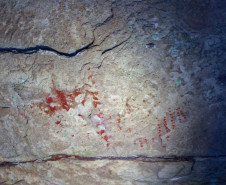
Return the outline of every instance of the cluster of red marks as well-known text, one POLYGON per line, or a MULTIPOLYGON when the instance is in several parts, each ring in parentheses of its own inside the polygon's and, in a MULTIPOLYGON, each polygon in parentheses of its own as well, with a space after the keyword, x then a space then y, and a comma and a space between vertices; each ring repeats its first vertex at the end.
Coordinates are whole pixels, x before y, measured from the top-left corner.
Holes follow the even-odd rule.
POLYGON ((52 92, 53 96, 47 95, 45 99, 45 102, 40 103, 36 104, 40 109, 44 109, 44 112, 47 114, 51 115, 55 113, 56 111, 64 109, 68 111, 71 108, 76 106, 78 104, 75 102, 75 98, 79 95, 83 93, 79 90, 81 89, 77 89, 71 92, 61 91, 57 90, 55 85, 53 81, 53 90, 52 92))
POLYGON ((99 92, 92 92, 87 90, 84 92, 83 92, 79 89, 77 89, 71 92, 67 91, 63 91, 57 90, 55 85, 53 81, 53 87, 52 96, 48 95, 47 96, 46 95, 45 102, 33 104, 37 106, 47 114, 51 115, 55 113, 57 111, 64 109, 68 111, 69 109, 74 107, 78 105, 78 104, 75 100, 75 98, 81 94, 85 94, 85 96, 81 104, 84 105, 87 100, 87 99, 90 95, 93 99, 93 105, 95 108, 99 105, 101 104, 101 103, 97 97, 98 93, 99 92))
MULTIPOLYGON (((168 110, 168 114, 170 118, 171 126, 172 124, 171 128, 174 129, 175 129, 175 116, 172 112, 170 107, 168 110)), ((167 123, 166 118, 167 114, 166 115, 164 118, 166 125, 167 123)))
MULTIPOLYGON (((169 106, 168 110, 169 111, 165 113, 165 115, 162 120, 159 120, 157 117, 156 120, 157 120, 159 124, 157 124, 158 128, 158 136, 161 142, 161 145, 164 149, 167 146, 163 145, 162 139, 161 137, 167 134, 166 139, 166 141, 169 141, 170 139, 169 131, 170 133, 170 131, 175 129, 177 123, 182 123, 183 120, 187 119, 187 118, 183 112, 180 107, 179 107, 173 111, 172 110, 169 106)), ((152 138, 153 143, 154 142, 156 138, 152 138)))
POLYGON ((169 128, 174 130, 176 126, 177 123, 182 123, 183 120, 187 119, 187 118, 179 106, 176 110, 175 108, 175 112, 174 110, 173 112, 171 108, 168 109, 168 112, 166 112, 164 117, 162 121, 160 122, 163 123, 164 127, 168 129, 169 131, 169 128))
POLYGON ((58 125, 62 127, 63 127, 63 123, 62 125, 61 121, 56 121, 56 123, 55 121, 56 125, 58 125))
MULTIPOLYGON (((166 148, 165 144, 164 146, 161 138, 161 137, 171 131, 167 128, 169 127, 167 127, 163 124, 157 124, 158 128, 158 136, 160 140, 162 148, 166 148)), ((155 139, 154 137, 153 142, 155 139)))
POLYGON ((111 137, 109 134, 108 136, 105 130, 105 119, 103 113, 100 113, 95 115, 99 118, 100 118, 99 124, 98 122, 96 125, 96 127, 100 129, 100 131, 95 132, 102 137, 107 143, 107 147, 111 146, 110 145, 109 140, 111 137))
MULTIPOLYGON (((102 104, 97 97, 98 93, 99 92, 91 92, 86 90, 84 100, 82 102, 83 106, 84 105, 89 95, 90 96, 92 97, 94 101, 93 100, 93 105, 96 109, 98 105, 102 104)), ((88 77, 88 81, 89 80, 93 78, 93 75, 89 75, 88 77)), ((92 81, 93 86, 96 82, 94 81, 92 81)), ((88 68, 88 72, 90 69, 91 68, 88 68)))
POLYGON ((122 130, 122 128, 120 124, 121 122, 121 118, 120 114, 116 115, 118 116, 117 120, 117 124, 119 129, 122 130))
POLYGON ((140 144, 139 145, 141 146, 139 147, 143 147, 145 146, 143 145, 148 143, 148 139, 145 137, 143 138, 138 138, 134 141, 134 145, 140 144))
POLYGON ((93 104, 95 108, 102 103, 100 102, 93 101, 93 104))
POLYGON ((162 124, 157 124, 158 128, 158 136, 160 137, 164 135, 170 131, 168 128, 169 127, 167 127, 162 124))
POLYGON ((128 99, 126 102, 126 106, 128 109, 129 113, 132 112, 131 106, 128 102, 128 99))
MULTIPOLYGON (((49 115, 53 115, 56 111, 60 111, 60 110, 64 109, 68 112, 70 108, 73 108, 77 106, 78 104, 75 99, 78 96, 82 94, 86 95, 84 97, 84 98, 81 103, 84 106, 89 96, 90 97, 91 97, 93 101, 93 105, 96 109, 97 107, 97 106, 101 104, 97 96, 98 96, 98 92, 92 92, 87 90, 85 91, 79 90, 81 89, 76 89, 73 91, 61 91, 57 89, 55 84, 53 80, 52 82, 53 84, 53 88, 51 96, 50 94, 47 95, 44 102, 39 103, 35 103, 31 106, 29 107, 33 108, 35 106, 39 107, 42 111, 49 115)), ((63 127, 63 124, 60 122, 62 121, 56 121, 55 124, 59 126, 63 127)), ((83 118, 84 117, 80 114, 79 114, 77 115, 83 118)), ((62 130, 61 131, 57 131, 57 133, 60 133, 62 130)), ((92 76, 89 76, 89 78, 92 78, 92 76)), ((107 139, 106 136, 105 139, 107 139)))
MULTIPOLYGON (((89 80, 93 78, 93 75, 89 75, 88 77, 88 81, 89 80)), ((94 81, 92 81, 93 86, 96 82, 94 81)), ((89 71, 90 71, 90 68, 86 69, 89 71)))
POLYGON ((60 129, 61 127, 61 129, 56 132, 58 134, 62 132, 62 127, 63 129, 64 127, 64 126, 61 121, 60 122, 59 120, 54 123, 58 126, 59 126, 60 129))
POLYGON ((178 115, 176 116, 180 118, 178 119, 180 123, 182 123, 182 119, 187 119, 187 117, 182 110, 179 109, 181 108, 178 108, 176 109, 177 113, 176 114, 178 115))
MULTIPOLYGON (((40 103, 36 103, 32 105, 35 105, 45 112, 47 114, 52 115, 57 111, 59 111, 63 109, 69 112, 70 108, 73 108, 79 104, 75 100, 79 95, 84 94, 84 98, 81 103, 84 107, 88 98, 92 98, 93 102, 93 106, 98 109, 98 105, 102 104, 98 97, 98 92, 93 92, 86 90, 75 89, 74 91, 61 91, 56 88, 54 81, 53 82, 53 87, 52 94, 47 95, 44 102, 40 103)), ((112 119, 111 116, 107 119, 108 118, 104 117, 103 113, 100 113, 96 115, 102 120, 104 120, 99 122, 96 126, 98 128, 96 132, 99 135, 107 142, 107 147, 111 146, 109 141, 111 137, 106 131, 106 127, 104 125, 106 120, 108 120, 112 119)), ((120 131, 121 129, 122 131, 121 122, 121 116, 123 115, 117 114, 116 117, 116 124, 120 131)), ((148 143, 146 138, 139 138, 136 142, 140 143, 140 146, 143 147, 144 143, 148 143)), ((55 122, 55 124, 63 128, 64 127, 61 120, 55 122)), ((90 80, 94 77, 91 74, 89 77, 88 75, 88 80, 90 80)), ((77 115, 82 118, 84 117, 80 114, 77 115)), ((131 132, 131 128, 127 130, 129 131, 127 132, 131 132)), ((90 71, 90 67, 86 70, 90 71)), ((95 84, 94 80, 91 84, 95 84)), ((59 133, 63 130, 56 132, 59 133)), ((74 134, 70 136, 74 137, 74 134)), ((126 105, 129 106, 131 105, 126 105)))
MULTIPOLYGON (((107 119, 102 112, 99 112, 100 113, 95 115, 99 118, 100 118, 100 120, 96 125, 96 126, 98 129, 97 134, 101 135, 102 138, 107 142, 107 146, 110 146, 109 140, 111 137, 111 135, 108 135, 106 132, 107 128, 106 127, 106 122, 111 123, 109 124, 113 124, 114 123, 112 122, 116 122, 116 124, 120 131, 122 130, 121 121, 121 114, 117 114, 116 117, 117 118, 113 121, 112 118, 112 116, 109 116, 107 119)), ((131 129, 130 127, 130 131, 131 133, 131 129)), ((100 109, 98 110, 100 111, 100 109)))
POLYGON ((109 139, 111 136, 108 136, 105 131, 105 130, 102 129, 101 131, 97 131, 97 134, 101 135, 103 139, 107 142, 107 147, 109 147, 110 146, 109 139))
POLYGON ((91 92, 87 90, 86 90, 84 99, 83 100, 81 103, 83 104, 81 105, 85 105, 85 104, 89 95, 90 96, 92 97, 94 101, 93 100, 93 105, 96 109, 98 105, 102 104, 97 97, 98 93, 99 92, 91 92))
MULTIPOLYGON (((129 104, 129 100, 131 99, 127 99, 126 101, 126 105, 128 113, 130 113, 136 110, 139 110, 140 108, 136 106, 129 104)), ((132 100, 134 101, 137 100, 133 98, 132 100)))
POLYGON ((90 80, 93 76, 91 74, 89 77, 88 75, 88 80, 90 80))
POLYGON ((166 140, 169 141, 170 135, 168 135, 167 137, 166 135, 166 140))
POLYGON ((175 111, 172 112, 171 108, 168 109, 168 113, 166 113, 166 117, 165 115, 164 120, 165 120, 164 123, 167 124, 167 115, 170 119, 171 127, 173 129, 175 129, 176 124, 175 126, 175 124, 179 122, 180 123, 182 123, 183 120, 187 119, 187 118, 184 113, 179 106, 176 110, 175 108, 175 111))

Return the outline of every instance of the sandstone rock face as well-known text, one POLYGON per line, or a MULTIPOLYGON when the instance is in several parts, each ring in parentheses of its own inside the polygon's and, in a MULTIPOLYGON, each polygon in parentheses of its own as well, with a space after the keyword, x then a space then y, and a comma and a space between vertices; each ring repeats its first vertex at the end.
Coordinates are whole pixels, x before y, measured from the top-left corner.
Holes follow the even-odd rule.
POLYGON ((137 1, 113 0, 108 1, 100 0, 94 1, 68 0, 40 1, 30 0, 22 1, 10 0, 0 2, 1 9, 0 38, 0 124, 0 183, 7 184, 196 184, 206 183, 225 184, 226 168, 225 156, 226 152, 225 103, 226 84, 225 41, 225 8, 226 4, 222 1, 208 1, 204 2, 200 0, 178 1, 141 0, 137 1))

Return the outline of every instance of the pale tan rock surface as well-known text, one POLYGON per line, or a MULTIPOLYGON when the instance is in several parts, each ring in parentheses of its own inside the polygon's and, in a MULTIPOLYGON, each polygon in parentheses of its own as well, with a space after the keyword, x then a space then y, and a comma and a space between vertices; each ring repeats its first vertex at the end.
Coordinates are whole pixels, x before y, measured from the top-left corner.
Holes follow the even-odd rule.
MULTIPOLYGON (((185 183, 189 176, 196 184, 200 180, 194 176, 196 172, 202 180, 206 177, 208 162, 195 163, 197 171, 193 170, 194 162, 179 161, 154 163, 122 160, 86 161, 66 160, 35 163, 30 161, 44 160, 50 156, 63 154, 72 156, 76 155, 98 157, 129 157, 134 156, 157 157, 181 156, 200 157, 224 156, 226 152, 225 137, 225 56, 223 44, 225 40, 223 22, 224 5, 194 1, 185 2, 148 0, 144 1, 78 1, 14 1, 1 1, 0 48, 11 48, 12 53, 0 53, 0 60, 0 121, 0 159, 2 163, 0 174, 4 182, 10 184, 21 180, 20 184, 91 184, 133 184, 166 183, 185 183), (47 46, 65 54, 90 46, 71 58, 49 51, 33 49, 34 54, 14 54, 17 50, 12 48, 29 48, 37 45, 47 46), (18 163, 29 162, 5 168, 5 162, 18 163), (220 21, 214 21, 221 15, 220 21)), ((222 182, 223 167, 214 180, 222 182)), ((225 159, 219 159, 225 165, 225 159)))
POLYGON ((212 182, 212 184, 222 184, 226 181, 224 174, 225 162, 222 166, 222 160, 220 161, 213 159, 196 159, 196 162, 190 160, 188 161, 184 160, 167 162, 163 160, 156 162, 137 160, 114 160, 76 161, 77 160, 64 159, 64 160, 40 162, 34 163, 21 164, 14 167, 2 167, 0 175, 1 181, 4 184, 74 184, 78 185, 87 184, 98 184, 122 185, 126 184, 131 185, 147 185, 152 184, 156 185, 160 184, 177 185, 186 185, 208 184, 208 182, 212 182))

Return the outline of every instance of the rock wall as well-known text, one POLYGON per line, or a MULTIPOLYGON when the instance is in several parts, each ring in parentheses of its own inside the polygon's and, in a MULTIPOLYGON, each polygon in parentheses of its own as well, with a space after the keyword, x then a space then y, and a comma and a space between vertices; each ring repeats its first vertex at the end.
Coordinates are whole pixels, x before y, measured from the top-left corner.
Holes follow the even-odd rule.
POLYGON ((225 115, 226 105, 225 97, 226 89, 225 18, 226 2, 218 0, 203 1, 199 0, 180 1, 172 0, 129 0, 89 1, 73 0, 61 1, 9 0, 0 2, 1 11, 0 34, 0 125, 0 183, 5 184, 142 184, 226 184, 226 136, 225 115))

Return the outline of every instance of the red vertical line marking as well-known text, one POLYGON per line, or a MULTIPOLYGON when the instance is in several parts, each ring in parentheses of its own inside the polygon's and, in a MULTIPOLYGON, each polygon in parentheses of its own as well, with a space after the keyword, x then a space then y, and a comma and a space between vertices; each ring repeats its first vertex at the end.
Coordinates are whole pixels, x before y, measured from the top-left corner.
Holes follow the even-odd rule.
POLYGON ((122 127, 120 125, 121 121, 120 114, 118 114, 118 120, 117 118, 118 127, 121 131, 122 127))
POLYGON ((94 107, 97 108, 97 106, 101 104, 101 102, 93 102, 94 107))
POLYGON ((169 132, 170 130, 167 126, 167 122, 164 121, 163 124, 164 127, 166 132, 169 132))
POLYGON ((84 106, 85 103, 87 99, 88 94, 86 93, 84 98, 82 102, 80 103, 84 106))
POLYGON ((170 136, 168 135, 166 138, 168 142, 169 140, 170 136))
POLYGON ((57 96, 60 101, 60 103, 63 109, 67 110, 67 112, 70 108, 67 102, 66 97, 63 91, 60 91, 56 90, 57 96))
POLYGON ((140 144, 140 147, 143 147, 143 143, 142 138, 139 138, 138 140, 140 144))
POLYGON ((88 78, 89 81, 93 76, 91 74, 88 78))

